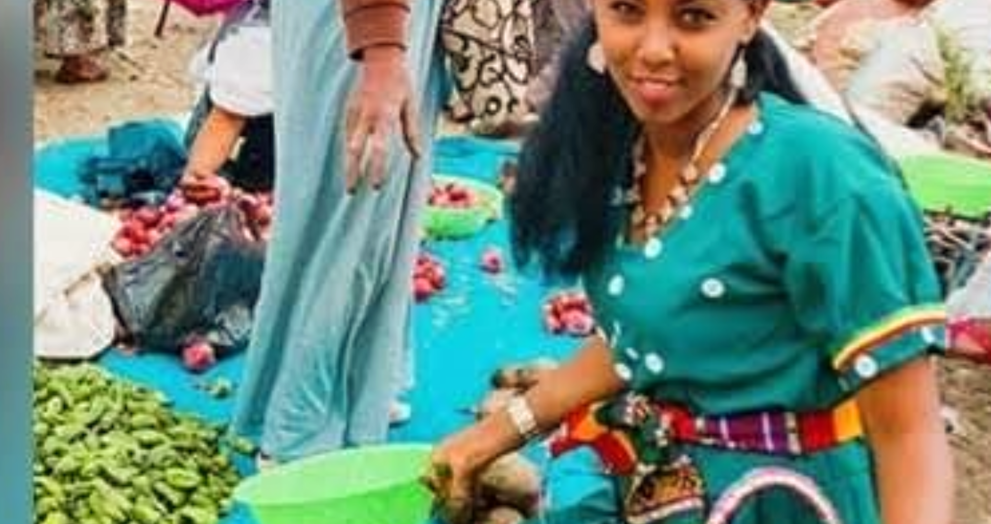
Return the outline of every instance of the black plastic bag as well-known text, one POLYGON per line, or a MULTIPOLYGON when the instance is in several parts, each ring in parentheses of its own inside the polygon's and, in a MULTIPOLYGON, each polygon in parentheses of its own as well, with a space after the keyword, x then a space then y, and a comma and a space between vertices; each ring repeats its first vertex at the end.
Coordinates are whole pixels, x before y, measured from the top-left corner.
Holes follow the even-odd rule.
POLYGON ((143 350, 179 354, 184 346, 195 340, 202 340, 211 344, 219 357, 245 348, 249 340, 254 306, 259 294, 264 258, 264 243, 254 234, 243 210, 234 203, 203 210, 194 217, 179 224, 146 255, 113 267, 103 275, 103 284, 111 299, 128 342, 143 350))

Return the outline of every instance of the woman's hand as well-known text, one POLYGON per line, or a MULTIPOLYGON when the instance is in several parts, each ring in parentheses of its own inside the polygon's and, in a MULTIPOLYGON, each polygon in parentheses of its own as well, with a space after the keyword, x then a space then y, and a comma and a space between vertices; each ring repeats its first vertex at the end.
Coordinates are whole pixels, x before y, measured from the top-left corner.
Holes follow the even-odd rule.
POLYGON ((483 462, 476 445, 478 436, 474 436, 478 426, 473 427, 445 439, 434 450, 431 457, 429 469, 424 478, 424 482, 435 495, 435 506, 441 518, 449 524, 467 524, 474 521, 475 503, 477 491, 476 479, 488 461, 483 462))
POLYGON ((406 65, 403 50, 395 46, 377 46, 363 50, 359 78, 348 104, 346 122, 346 186, 348 191, 353 191, 360 177, 368 177, 377 190, 384 181, 389 141, 396 127, 400 127, 408 150, 415 157, 419 157, 419 131, 416 125, 416 108, 413 100, 412 81, 406 65), (366 157, 368 166, 367 170, 363 169, 366 157))
MULTIPOLYGON (((472 502, 477 491, 476 480, 479 474, 493 461, 525 444, 520 433, 507 411, 499 409, 463 431, 448 438, 435 448, 429 469, 424 478, 425 482, 434 492, 443 517, 452 524, 460 524, 473 516, 472 502)), ((612 353, 600 337, 594 336, 589 338, 576 355, 559 367, 544 371, 523 395, 539 429, 548 430, 558 426, 565 416, 581 406, 615 395, 624 389, 625 385, 615 373, 612 364, 612 353)))

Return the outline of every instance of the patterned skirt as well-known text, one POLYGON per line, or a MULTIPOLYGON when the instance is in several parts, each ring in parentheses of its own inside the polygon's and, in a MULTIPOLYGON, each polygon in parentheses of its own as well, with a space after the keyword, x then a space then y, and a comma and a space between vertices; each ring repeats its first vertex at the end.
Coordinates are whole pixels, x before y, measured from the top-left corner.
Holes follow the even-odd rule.
POLYGON ((126 41, 126 22, 127 0, 34 0, 35 29, 37 37, 46 56, 56 58, 82 55, 105 49, 124 45, 126 41))

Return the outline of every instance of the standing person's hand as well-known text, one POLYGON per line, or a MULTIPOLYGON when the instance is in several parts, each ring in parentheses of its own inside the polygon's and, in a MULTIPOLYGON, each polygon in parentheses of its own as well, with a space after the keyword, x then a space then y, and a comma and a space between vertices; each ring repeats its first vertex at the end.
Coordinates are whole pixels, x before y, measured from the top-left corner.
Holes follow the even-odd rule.
POLYGON ((401 129, 406 145, 413 157, 420 157, 419 132, 416 125, 416 108, 414 103, 410 73, 406 65, 404 50, 396 46, 374 46, 363 51, 358 82, 348 103, 346 126, 346 146, 345 167, 347 175, 346 188, 352 192, 361 177, 368 177, 375 188, 380 188, 384 180, 389 140, 398 125, 401 129))

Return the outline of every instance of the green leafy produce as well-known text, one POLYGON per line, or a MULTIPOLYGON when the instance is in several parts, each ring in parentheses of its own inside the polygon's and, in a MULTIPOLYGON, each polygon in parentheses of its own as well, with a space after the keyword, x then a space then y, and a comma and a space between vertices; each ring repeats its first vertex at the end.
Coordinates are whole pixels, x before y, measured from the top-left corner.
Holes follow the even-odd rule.
POLYGON ((51 366, 39 363, 34 368, 34 425, 35 449, 34 466, 35 524, 97 523, 102 524, 216 524, 230 508, 231 495, 240 478, 226 453, 222 429, 190 416, 174 413, 162 394, 116 379, 94 365, 51 366))

